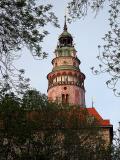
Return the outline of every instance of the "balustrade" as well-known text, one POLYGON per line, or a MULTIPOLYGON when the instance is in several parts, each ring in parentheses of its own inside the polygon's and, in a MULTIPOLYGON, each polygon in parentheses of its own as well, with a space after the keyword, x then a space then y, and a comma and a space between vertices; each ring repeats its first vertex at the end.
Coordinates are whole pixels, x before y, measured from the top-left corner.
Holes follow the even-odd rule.
POLYGON ((82 88, 84 88, 83 82, 82 84, 80 81, 74 82, 76 81, 57 81, 59 82, 49 83, 49 88, 59 85, 74 85, 78 86, 82 88))

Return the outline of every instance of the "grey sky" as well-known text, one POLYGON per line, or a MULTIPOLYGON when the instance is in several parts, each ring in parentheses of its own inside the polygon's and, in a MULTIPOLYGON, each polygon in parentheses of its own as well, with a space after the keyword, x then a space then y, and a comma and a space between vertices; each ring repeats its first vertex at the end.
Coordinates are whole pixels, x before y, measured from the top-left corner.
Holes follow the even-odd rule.
MULTIPOLYGON (((78 53, 77 54, 78 57, 81 61, 81 67, 80 65, 81 70, 86 76, 85 84, 86 92, 86 103, 87 107, 91 107, 92 101, 92 97, 95 97, 94 104, 94 106, 96 109, 104 119, 110 119, 112 124, 113 124, 115 129, 118 127, 118 121, 120 121, 120 98, 115 97, 113 94, 112 90, 109 90, 105 84, 106 79, 107 81, 108 75, 106 74, 101 75, 97 76, 94 76, 91 72, 90 67, 95 66, 100 62, 96 60, 96 56, 98 55, 98 51, 97 47, 98 45, 104 43, 101 39, 107 31, 108 27, 107 14, 106 12, 107 6, 106 9, 101 11, 99 15, 98 15, 96 19, 93 14, 89 13, 89 16, 84 19, 78 21, 68 25, 68 30, 72 35, 74 39, 75 45, 75 47, 78 53)), ((34 60, 27 49, 23 48, 22 52, 22 56, 20 60, 16 62, 19 68, 24 68, 26 71, 26 76, 30 78, 31 80, 31 85, 32 87, 37 89, 38 90, 42 93, 46 93, 47 95, 47 85, 48 85, 46 76, 50 72, 52 68, 51 61, 54 56, 54 51, 56 47, 57 43, 58 37, 61 33, 63 30, 65 8, 67 1, 63 0, 42 0, 41 2, 45 3, 49 2, 53 4, 54 6, 54 10, 59 19, 59 24, 60 22, 61 28, 57 29, 50 25, 46 28, 48 29, 50 34, 46 37, 44 42, 43 45, 44 50, 49 53, 49 55, 47 59, 39 61, 40 60, 34 60)))

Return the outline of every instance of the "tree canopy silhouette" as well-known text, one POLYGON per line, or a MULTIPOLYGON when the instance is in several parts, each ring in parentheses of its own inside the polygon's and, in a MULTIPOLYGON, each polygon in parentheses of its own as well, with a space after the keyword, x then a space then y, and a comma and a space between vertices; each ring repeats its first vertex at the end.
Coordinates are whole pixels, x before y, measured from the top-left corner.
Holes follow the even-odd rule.
POLYGON ((54 13, 52 11, 52 5, 50 4, 44 4, 35 0, 1 0, 0 3, 0 89, 11 89, 13 88, 18 91, 22 86, 22 89, 27 87, 29 87, 25 85, 29 80, 24 78, 24 71, 23 69, 19 70, 14 64, 14 60, 16 60, 20 55, 17 51, 21 50, 25 45, 31 52, 31 53, 34 57, 38 57, 40 59, 46 58, 47 54, 47 53, 42 50, 42 45, 44 38, 44 37, 48 35, 48 31, 45 28, 49 23, 56 27, 58 27, 58 20, 54 13))

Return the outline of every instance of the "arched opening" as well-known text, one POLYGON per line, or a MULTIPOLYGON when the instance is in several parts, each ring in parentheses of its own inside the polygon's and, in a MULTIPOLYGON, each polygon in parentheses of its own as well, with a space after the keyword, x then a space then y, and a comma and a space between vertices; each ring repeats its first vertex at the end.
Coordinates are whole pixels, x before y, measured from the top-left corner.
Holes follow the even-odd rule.
POLYGON ((66 94, 66 103, 69 103, 69 96, 70 95, 66 94))
POLYGON ((62 103, 65 103, 65 94, 62 94, 62 103))
POLYGON ((69 103, 69 95, 67 94, 62 94, 62 102, 63 104, 68 103, 69 103))

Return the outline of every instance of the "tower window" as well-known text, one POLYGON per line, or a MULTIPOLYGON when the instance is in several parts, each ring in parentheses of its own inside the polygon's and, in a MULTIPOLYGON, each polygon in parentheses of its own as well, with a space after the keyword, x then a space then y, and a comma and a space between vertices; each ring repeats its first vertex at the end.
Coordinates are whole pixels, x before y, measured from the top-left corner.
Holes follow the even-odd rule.
POLYGON ((64 90, 67 90, 67 87, 64 87, 64 90))
POLYGON ((62 94, 62 103, 65 103, 65 94, 62 94))
POLYGON ((76 66, 76 64, 77 63, 73 62, 73 65, 76 66))
POLYGON ((69 103, 69 96, 70 95, 66 94, 66 103, 69 103))
POLYGON ((68 39, 68 44, 70 44, 70 39, 68 39))
POLYGON ((62 103, 69 103, 69 95, 67 94, 62 94, 62 103))

